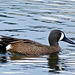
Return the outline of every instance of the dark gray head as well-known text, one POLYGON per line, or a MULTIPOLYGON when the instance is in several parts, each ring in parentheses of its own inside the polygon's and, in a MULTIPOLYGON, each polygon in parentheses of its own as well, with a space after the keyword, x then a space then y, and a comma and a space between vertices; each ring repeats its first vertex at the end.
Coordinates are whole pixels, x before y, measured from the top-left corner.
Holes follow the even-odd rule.
POLYGON ((71 44, 75 44, 74 42, 68 39, 65 35, 63 31, 57 30, 52 30, 50 34, 48 39, 51 46, 58 46, 58 41, 63 41, 67 42, 71 44))

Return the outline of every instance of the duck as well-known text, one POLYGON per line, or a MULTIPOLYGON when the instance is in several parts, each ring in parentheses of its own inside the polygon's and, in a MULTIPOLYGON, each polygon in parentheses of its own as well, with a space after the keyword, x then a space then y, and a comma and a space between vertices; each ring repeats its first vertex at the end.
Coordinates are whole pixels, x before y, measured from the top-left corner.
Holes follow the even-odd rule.
POLYGON ((34 41, 33 40, 23 39, 14 38, 6 36, 0 35, 0 49, 6 49, 6 51, 8 51, 12 53, 19 53, 27 55, 46 55, 54 53, 57 53, 61 51, 61 49, 58 42, 61 41, 67 42, 71 44, 75 44, 74 42, 67 38, 64 32, 60 30, 52 30, 49 35, 48 39, 49 43, 49 46, 47 45, 42 44, 34 41))

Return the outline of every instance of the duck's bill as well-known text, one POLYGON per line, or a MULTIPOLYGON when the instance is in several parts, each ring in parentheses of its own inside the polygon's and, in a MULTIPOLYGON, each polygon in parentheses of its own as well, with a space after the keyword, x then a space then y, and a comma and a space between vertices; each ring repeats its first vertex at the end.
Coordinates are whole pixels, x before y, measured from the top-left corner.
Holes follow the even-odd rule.
POLYGON ((74 42, 69 39, 65 37, 63 41, 67 42, 71 44, 75 44, 75 42, 74 42))

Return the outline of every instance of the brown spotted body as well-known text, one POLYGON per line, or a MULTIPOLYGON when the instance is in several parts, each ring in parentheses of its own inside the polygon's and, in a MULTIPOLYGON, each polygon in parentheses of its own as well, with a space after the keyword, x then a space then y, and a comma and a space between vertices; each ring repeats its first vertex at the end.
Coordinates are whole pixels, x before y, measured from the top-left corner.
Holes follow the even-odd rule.
POLYGON ((1 35, 1 36, 0 40, 1 38, 0 44, 0 48, 3 48, 3 50, 5 46, 6 48, 6 50, 11 51, 9 52, 15 53, 15 52, 27 55, 38 55, 49 54, 57 52, 61 51, 60 50, 60 48, 58 43, 59 39, 60 41, 64 41, 70 43, 71 44, 75 44, 75 43, 70 40, 67 38, 66 37, 63 31, 58 30, 55 30, 51 31, 51 32, 48 39, 50 44, 50 46, 45 45, 31 40, 25 39, 18 39, 4 36, 1 35))
POLYGON ((52 47, 38 43, 34 42, 35 43, 27 43, 23 41, 17 41, 15 42, 9 43, 11 44, 11 48, 9 49, 8 50, 13 53, 16 52, 28 55, 37 55, 48 54, 58 52, 60 51, 60 47, 56 46, 57 47, 51 46, 52 47))

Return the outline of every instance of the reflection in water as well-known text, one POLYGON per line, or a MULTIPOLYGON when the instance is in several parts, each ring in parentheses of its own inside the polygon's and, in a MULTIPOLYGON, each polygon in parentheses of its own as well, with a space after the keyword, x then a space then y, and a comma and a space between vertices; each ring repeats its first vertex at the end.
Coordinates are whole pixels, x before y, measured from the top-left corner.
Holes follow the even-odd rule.
MULTIPOLYGON (((25 56, 25 55, 15 54, 10 57, 10 60, 19 60, 17 62, 14 63, 19 63, 20 62, 20 63, 23 63, 23 64, 26 63, 26 60, 29 60, 27 61, 28 63, 33 63, 34 62, 38 63, 38 60, 40 64, 42 60, 40 60, 41 58, 44 58, 43 61, 44 61, 44 59, 46 58, 48 62, 47 63, 48 64, 48 68, 50 69, 49 72, 55 72, 55 73, 59 73, 59 72, 56 72, 60 70, 60 65, 59 65, 59 61, 60 59, 59 60, 58 53, 50 54, 48 57, 45 57, 45 58, 43 56, 25 56), (37 60, 37 58, 39 59, 37 60), (23 62, 21 60, 23 60, 23 62), (21 62, 20 61, 21 61, 21 62), (24 62, 25 61, 25 62, 24 62), (28 61, 29 61, 29 62, 28 61)), ((36 67, 38 67, 37 65, 36 67)), ((45 67, 44 65, 43 67, 45 67)), ((41 65, 40 66, 41 67, 41 65)))
MULTIPOLYGON (((43 63, 42 60, 39 59, 43 58, 43 61, 46 59, 48 62, 46 62, 48 65, 47 69, 48 67, 49 69, 50 74, 51 72, 56 73, 60 73, 56 71, 60 71, 60 67, 59 62, 60 64, 59 59, 60 61, 58 54, 59 53, 53 53, 55 54, 50 54, 50 55, 46 57, 40 56, 28 56, 17 54, 16 56, 16 54, 10 57, 11 60, 18 60, 16 63, 20 63, 19 62, 24 64, 25 62, 26 64, 26 59, 28 63, 30 63, 36 62, 36 64, 39 63, 40 64, 42 61, 43 64, 44 62, 43 63), (23 60, 23 63, 22 61, 20 62, 19 60, 23 60), (38 59, 38 60, 37 61, 37 59, 38 59), (39 61, 39 62, 38 63, 38 61, 39 61)), ((34 67, 38 67, 38 65, 36 66, 34 67)), ((39 66, 41 69, 41 65, 39 66)), ((43 67, 45 67, 44 64, 43 67)), ((32 64, 28 64, 30 65, 32 64)))
POLYGON ((0 63, 6 63, 7 61, 6 50, 3 46, 2 48, 0 44, 0 63))
POLYGON ((60 70, 58 65, 59 63, 59 58, 57 53, 53 53, 55 54, 51 54, 48 59, 48 65, 50 69, 54 69, 53 70, 49 70, 49 72, 55 72, 59 70, 60 70))
POLYGON ((34 57, 35 59, 35 56, 27 56, 17 53, 16 53, 10 57, 10 60, 25 60, 22 58, 33 58, 34 57))
POLYGON ((6 55, 2 55, 1 53, 0 58, 0 63, 6 63, 7 62, 7 58, 6 55))
MULTIPOLYGON (((10 60, 8 62, 7 56, 6 55, 2 55, 0 58, 0 64, 7 63, 8 63, 7 67, 8 66, 10 70, 9 74, 12 70, 13 72, 13 68, 14 69, 16 69, 14 73, 16 72, 17 69, 18 73, 20 71, 21 71, 22 68, 24 72, 27 71, 28 72, 29 70, 30 73, 34 71, 34 68, 38 73, 40 71, 44 73, 45 70, 47 73, 57 74, 61 74, 59 73, 66 70, 64 69, 67 68, 67 67, 64 61, 66 60, 63 60, 63 61, 59 58, 59 54, 57 53, 53 53, 55 54, 51 54, 46 56, 47 55, 39 56, 27 56, 18 54, 10 55, 11 56, 8 55, 10 60), (14 67, 11 67, 12 65, 14 67), (39 71, 38 69, 39 67, 39 71), (11 66, 10 65, 11 63, 11 66), (18 67, 20 68, 17 68, 18 67)), ((68 59, 67 62, 69 62, 68 59)))

